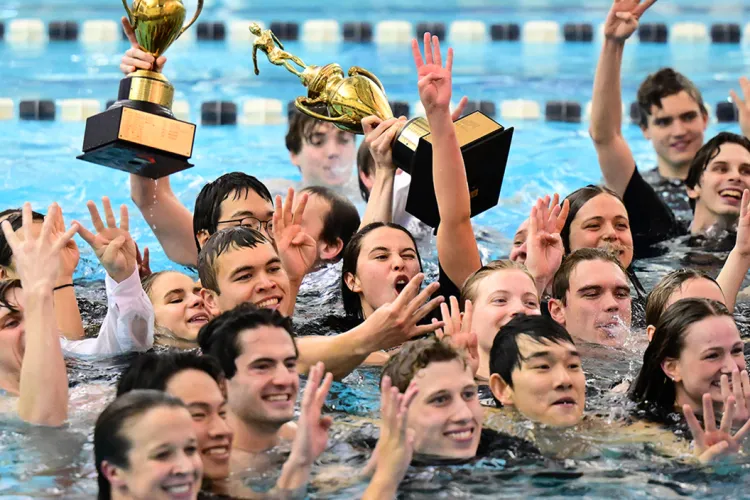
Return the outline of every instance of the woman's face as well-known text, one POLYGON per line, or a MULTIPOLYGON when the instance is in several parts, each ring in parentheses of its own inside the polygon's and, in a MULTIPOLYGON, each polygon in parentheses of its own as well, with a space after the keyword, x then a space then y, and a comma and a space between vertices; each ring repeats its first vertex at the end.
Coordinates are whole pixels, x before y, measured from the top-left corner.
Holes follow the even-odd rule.
POLYGON ((723 315, 721 316, 710 316, 690 325, 685 332, 684 347, 678 360, 667 360, 661 365, 667 376, 674 380, 676 387, 676 405, 689 404, 695 411, 702 411, 702 395, 708 392, 716 404, 723 403, 720 381, 722 373, 728 375, 731 383, 733 371, 743 371, 746 365, 743 350, 743 344, 733 318, 723 315))
POLYGON ((209 321, 209 314, 200 295, 200 287, 195 284, 191 278, 184 274, 177 272, 166 272, 155 279, 149 295, 151 299, 154 309, 156 324, 171 331, 176 337, 191 341, 195 340, 201 327, 209 321))
POLYGON ((113 490, 118 492, 120 497, 136 500, 192 500, 196 499, 201 486, 203 468, 190 415, 185 408, 161 406, 150 410, 137 418, 130 419, 121 431, 131 446, 127 456, 129 467, 121 468, 103 461, 102 468, 110 483, 113 490))
POLYGON ((519 269, 506 269, 492 272, 477 284, 477 290, 475 299, 472 304, 473 310, 472 329, 477 334, 480 351, 488 356, 492 346, 495 336, 500 328, 506 324, 515 316, 520 314, 533 315, 541 315, 539 300, 535 284, 525 272, 519 269))
POLYGON ((401 230, 388 227, 380 227, 367 234, 362 240, 356 270, 356 276, 349 273, 345 276, 346 283, 350 290, 360 295, 363 311, 366 317, 385 303, 392 303, 412 278, 420 272, 421 267, 415 246, 410 236, 401 230))
POLYGON ((25 349, 24 322, 23 312, 24 306, 23 290, 20 288, 13 288, 8 291, 4 299, 7 302, 17 310, 13 311, 5 307, 0 306, 0 371, 7 372, 15 372, 20 373, 25 349))
POLYGON ((581 248, 605 248, 615 253, 623 266, 627 268, 631 263, 633 258, 633 243, 627 211, 623 203, 610 194, 602 193, 587 201, 577 213, 570 226, 569 244, 571 253, 581 248))

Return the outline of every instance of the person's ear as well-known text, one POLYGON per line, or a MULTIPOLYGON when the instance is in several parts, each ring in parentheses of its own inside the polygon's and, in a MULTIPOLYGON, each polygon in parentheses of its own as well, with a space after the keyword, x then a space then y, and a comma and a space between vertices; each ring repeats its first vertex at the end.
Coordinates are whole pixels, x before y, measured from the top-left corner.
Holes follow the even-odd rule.
POLYGON ((206 229, 202 229, 196 234, 196 238, 198 241, 200 247, 203 248, 203 247, 211 236, 209 233, 206 229))
POLYGON ((677 359, 673 358, 667 358, 662 362, 661 367, 666 376, 674 382, 681 382, 682 380, 681 371, 677 359))
POLYGON ((362 289, 361 284, 358 278, 352 273, 349 272, 345 274, 344 279, 346 286, 354 293, 361 293, 362 289))
POLYGON ((322 241, 318 242, 318 251, 319 259, 323 261, 333 261, 337 259, 344 247, 343 241, 341 238, 337 238, 335 244, 330 244, 322 241))
POLYGON ((499 374, 495 373, 490 376, 489 383, 490 390, 495 398, 504 406, 514 405, 514 393, 512 388, 501 378, 499 374))
POLYGON ((700 198, 701 193, 700 180, 699 181, 693 188, 692 188, 686 185, 685 188, 690 199, 697 200, 700 198))
POLYGON ((200 293, 202 298, 203 298, 204 304, 209 313, 213 317, 220 315, 222 311, 220 309, 218 302, 218 294, 214 291, 202 288, 200 293))
POLYGON ((551 298, 548 302, 548 309, 553 320, 562 325, 566 327, 565 309, 562 303, 559 299, 555 299, 551 298))
POLYGON ((294 165, 299 169, 300 168, 300 155, 289 150, 289 154, 290 162, 294 165))
POLYGON ((124 489, 126 486, 126 482, 123 476, 123 470, 105 460, 101 464, 100 468, 103 474, 106 478, 110 484, 112 490, 118 489, 124 489))
POLYGON ((655 331, 655 326, 653 325, 648 325, 646 328, 647 337, 649 342, 651 342, 653 338, 655 331))

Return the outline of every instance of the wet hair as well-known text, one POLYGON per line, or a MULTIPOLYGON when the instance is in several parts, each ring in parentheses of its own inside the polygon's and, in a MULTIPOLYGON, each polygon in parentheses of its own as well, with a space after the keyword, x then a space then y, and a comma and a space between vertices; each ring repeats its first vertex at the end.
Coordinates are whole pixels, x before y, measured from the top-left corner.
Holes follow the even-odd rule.
POLYGON ((666 275, 658 282, 647 296, 645 310, 645 319, 647 325, 656 325, 666 308, 666 305, 672 295, 681 288, 683 284, 690 280, 697 279, 704 279, 712 282, 721 290, 719 285, 714 278, 702 271, 693 269, 679 269, 671 272, 666 275))
POLYGON ((172 377, 185 370, 194 370, 204 372, 214 380, 220 387, 224 380, 223 372, 217 361, 209 356, 203 356, 190 352, 175 352, 160 354, 151 352, 142 354, 133 360, 129 366, 121 375, 117 385, 117 397, 128 392, 139 389, 148 389, 162 391, 166 391, 167 386, 172 377))
POLYGON ((145 277, 141 280, 141 284, 144 291, 148 296, 153 303, 153 298, 151 294, 153 290, 153 287, 158 278, 171 272, 178 272, 176 271, 165 270, 152 273, 145 277))
POLYGON ((461 288, 460 295, 460 303, 464 304, 466 300, 475 301, 478 291, 479 285, 483 280, 498 271, 511 270, 519 270, 525 273, 531 279, 532 283, 536 282, 528 270, 525 265, 506 259, 492 261, 483 266, 468 277, 461 288))
POLYGON ((594 185, 588 185, 574 191, 566 197, 570 205, 569 213, 564 225, 560 233, 566 255, 571 253, 570 240, 570 232, 572 223, 575 218, 584 205, 592 199, 601 194, 607 194, 614 197, 624 205, 622 198, 614 191, 604 186, 594 185))
POLYGON ((648 118, 651 114, 651 107, 655 106, 660 109, 662 108, 661 100, 665 98, 679 93, 684 90, 698 105, 702 114, 706 116, 708 113, 701 94, 695 84, 681 73, 677 72, 670 68, 663 68, 647 77, 641 84, 637 93, 637 101, 640 113, 639 119, 641 128, 646 128, 648 125, 648 118))
MULTIPOLYGON (((14 232, 20 229, 23 225, 22 214, 22 209, 8 209, 0 212, 0 221, 6 220, 10 223, 11 227, 14 232)), ((0 230, 0 267, 8 268, 11 267, 12 261, 12 250, 5 237, 4 233, 0 230)), ((45 216, 39 212, 32 211, 32 221, 44 221, 45 216)))
MULTIPOLYGON (((728 132, 720 132, 699 149, 690 165, 687 177, 684 182, 688 188, 694 189, 696 185, 700 185, 701 178, 709 164, 712 161, 720 154, 722 145, 727 143, 738 144, 750 152, 750 140, 740 135, 728 132)), ((695 210, 696 200, 690 197, 689 202, 692 209, 695 210)))
POLYGON ((151 410, 163 407, 172 408, 186 408, 182 401, 162 391, 148 390, 134 390, 114 400, 103 410, 96 421, 94 433, 94 447, 95 465, 98 475, 98 500, 108 500, 112 498, 111 485, 101 469, 102 462, 106 461, 114 466, 126 469, 130 467, 128 456, 132 443, 122 429, 131 421, 141 417, 151 410))
POLYGON ((22 287, 21 281, 18 279, 4 279, 0 281, 0 307, 8 309, 11 313, 18 313, 19 311, 17 305, 13 304, 6 298, 10 291, 16 289, 21 289, 22 287))
POLYGON ((384 227, 392 228, 403 232, 409 236, 415 248, 417 259, 420 265, 420 271, 422 268, 421 257, 415 240, 412 234, 402 226, 394 223, 386 222, 374 222, 362 228, 356 233, 353 236, 343 251, 343 261, 341 279, 341 291, 343 304, 346 315, 360 319, 364 319, 360 297, 347 286, 345 277, 349 273, 356 276, 358 260, 360 255, 363 239, 370 233, 375 230, 384 227))
POLYGON ((382 369, 381 380, 386 376, 390 377, 394 387, 397 387, 400 392, 404 393, 414 377, 420 370, 425 368, 432 363, 453 361, 458 359, 466 368, 467 362, 460 352, 448 344, 440 341, 435 336, 406 342, 397 353, 390 358, 382 369))
POLYGON ((570 288, 570 277, 575 268, 582 262, 598 260, 615 264, 630 282, 630 277, 627 271, 622 265, 616 255, 604 249, 598 248, 582 248, 565 257, 562 262, 552 281, 552 289, 551 294, 553 298, 561 301, 563 305, 566 305, 566 295, 570 288))
POLYGON ((363 141, 358 150, 356 161, 357 161, 358 177, 359 188, 363 201, 369 201, 370 191, 363 182, 360 173, 362 173, 368 177, 371 175, 375 167, 375 162, 367 143, 363 141))
POLYGON ((219 257, 230 250, 236 250, 244 248, 255 248, 260 245, 271 243, 265 235, 253 229, 240 226, 226 228, 213 234, 199 252, 198 263, 199 278, 202 287, 220 294, 217 278, 219 257))
POLYGON ((260 309, 251 304, 242 304, 218 316, 202 327, 198 335, 198 343, 203 353, 213 357, 218 361, 227 379, 232 379, 236 373, 237 369, 235 362, 236 358, 243 354, 240 336, 244 331, 256 329, 263 326, 281 328, 288 333, 294 346, 296 356, 298 352, 291 320, 274 310, 266 309, 260 309))
POLYGON ((326 215, 323 220, 323 228, 319 239, 330 245, 335 245, 340 238, 343 244, 341 252, 331 260, 335 261, 339 260, 343 251, 360 225, 361 221, 359 214, 354 204, 345 197, 326 187, 318 186, 311 186, 303 189, 301 192, 306 192, 320 197, 327 201, 330 207, 326 215))
POLYGON ((316 126, 324 122, 310 116, 295 109, 289 114, 289 121, 287 133, 285 137, 285 144, 288 151, 294 154, 299 154, 302 148, 303 141, 310 142, 316 126))
POLYGON ((512 373, 521 367, 521 363, 525 360, 521 354, 518 345, 519 337, 524 335, 529 337, 535 342, 547 345, 551 343, 559 344, 566 343, 575 344, 572 338, 565 328, 551 318, 544 315, 520 315, 513 318, 499 330, 494 339, 490 353, 490 374, 497 374, 509 386, 513 388, 512 373))
POLYGON ((193 232, 195 236, 196 248, 200 251, 200 245, 197 236, 203 230, 207 231, 210 236, 216 233, 221 215, 221 204, 231 196, 234 201, 242 197, 247 197, 250 191, 254 192, 267 202, 272 203, 272 197, 266 186, 255 177, 241 172, 231 172, 221 176, 214 181, 203 186, 196 199, 193 217, 193 232))
POLYGON ((668 359, 679 359, 685 346, 687 329, 693 324, 711 316, 725 316, 732 317, 724 305, 719 302, 707 299, 695 298, 690 298, 677 301, 666 310, 657 323, 654 335, 644 354, 642 367, 633 384, 629 396, 635 402, 651 405, 659 410, 671 412, 674 407, 676 396, 675 383, 667 377, 662 368, 662 363, 668 359))

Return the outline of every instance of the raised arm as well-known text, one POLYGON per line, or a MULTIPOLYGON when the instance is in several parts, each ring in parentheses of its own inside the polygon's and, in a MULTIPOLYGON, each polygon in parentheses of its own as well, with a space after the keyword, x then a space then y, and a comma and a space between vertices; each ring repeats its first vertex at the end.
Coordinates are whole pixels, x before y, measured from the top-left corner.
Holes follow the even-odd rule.
MULTIPOLYGON (((71 238, 60 251, 61 267, 54 290, 55 314, 60 334, 69 340, 78 340, 84 338, 85 333, 73 283, 73 276, 80 258, 79 250, 75 241, 71 238)), ((53 236, 59 239, 66 231, 62 210, 58 208, 53 227, 53 236)))
POLYGON ((126 35, 131 46, 122 57, 120 67, 123 74, 127 75, 139 69, 161 72, 167 60, 165 56, 160 56, 156 61, 156 68, 154 68, 154 56, 141 49, 136 39, 134 31, 127 17, 122 17, 121 20, 123 30, 126 35))
POLYGON ((377 116, 369 116, 362 120, 362 125, 365 132, 365 141, 374 161, 375 179, 359 229, 364 227, 373 222, 392 222, 392 217, 394 181, 397 167, 392 162, 392 143, 403 123, 401 119, 394 118, 382 121, 377 116))
POLYGON ((728 256, 717 279, 717 281, 725 297, 725 304, 730 312, 734 311, 736 300, 744 279, 750 269, 750 190, 745 189, 742 196, 740 217, 738 221, 737 228, 736 242, 734 247, 728 256))
POLYGON ((171 189, 169 177, 162 178, 157 181, 147 178, 131 174, 130 178, 131 190, 131 197, 157 238, 169 259, 178 264, 195 267, 197 264, 198 252, 193 231, 193 215, 178 199, 171 189))
POLYGON ((615 0, 604 24, 604 41, 595 76, 592 100, 591 122, 589 131, 597 152, 600 167, 607 186, 623 196, 635 168, 635 161, 628 145, 622 135, 621 65, 625 41, 637 30, 639 17, 657 0, 615 0))
POLYGON ((431 129, 433 150, 433 178, 440 219, 437 235, 437 247, 439 261, 449 279, 459 287, 469 275, 481 267, 481 259, 471 223, 471 213, 470 198, 464 163, 450 110, 450 102, 452 91, 452 75, 453 51, 449 48, 444 68, 438 38, 424 33, 425 56, 423 60, 416 40, 412 40, 412 50, 419 80, 418 85, 420 97, 431 129))
POLYGON ((25 347, 20 376, 18 411, 20 418, 34 424, 56 426, 63 424, 67 417, 68 405, 68 378, 55 319, 53 289, 61 268, 60 253, 65 245, 71 240, 77 229, 76 224, 57 238, 54 233, 54 227, 59 208, 56 204, 51 205, 39 235, 34 235, 30 203, 23 205, 23 241, 15 234, 7 221, 3 221, 2 229, 13 252, 24 295, 25 347))

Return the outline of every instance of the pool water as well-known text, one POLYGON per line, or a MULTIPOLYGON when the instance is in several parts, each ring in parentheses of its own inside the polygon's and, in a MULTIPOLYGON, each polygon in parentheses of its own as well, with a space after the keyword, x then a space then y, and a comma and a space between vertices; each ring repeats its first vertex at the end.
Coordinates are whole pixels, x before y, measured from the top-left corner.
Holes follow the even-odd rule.
MULTIPOLYGON (((741 498, 749 492, 745 461, 702 469, 663 457, 650 445, 618 442, 619 432, 606 432, 626 415, 627 404, 609 393, 609 388, 637 373, 643 349, 642 332, 635 332, 626 349, 589 348, 584 366, 588 376, 588 407, 603 429, 576 440, 576 453, 543 460, 482 460, 472 465, 413 468, 402 487, 407 498, 501 498, 570 496, 636 498, 656 497, 741 498)), ((162 254, 154 236, 130 200, 127 174, 75 160, 81 149, 84 123, 0 120, 0 209, 30 201, 38 211, 57 200, 67 220, 89 221, 85 201, 107 195, 115 204, 126 203, 131 210, 131 230, 138 244, 151 247, 152 269, 176 268, 162 254)), ((104 362, 70 361, 73 407, 69 426, 63 430, 36 429, 7 419, 0 423, 0 496, 11 498, 52 497, 91 498, 95 491, 90 440, 94 421, 126 359, 104 362)), ((474 219, 485 258, 507 256, 515 227, 524 219, 535 197, 554 192, 564 195, 585 184, 598 182, 600 175, 586 120, 578 124, 496 119, 515 132, 499 206, 474 219)), ((601 44, 595 43, 528 44, 514 41, 455 45, 454 102, 464 94, 475 100, 531 99, 542 104, 553 99, 588 103, 601 44)), ((603 0, 433 0, 428 7, 391 0, 343 3, 278 0, 271 4, 245 0, 208 1, 200 20, 227 21, 243 19, 302 21, 317 18, 375 22, 386 19, 451 23, 455 19, 482 19, 488 24, 537 20, 601 24, 610 2, 603 0)), ((20 46, 0 41, 0 96, 18 100, 90 98, 104 102, 115 97, 119 77, 119 59, 128 46, 125 42, 90 47, 78 42, 51 42, 36 46, 20 46)), ((290 101, 304 90, 290 74, 261 60, 261 76, 254 76, 249 46, 230 42, 178 43, 168 51, 165 72, 177 89, 176 99, 189 101, 192 121, 198 124, 200 103, 212 100, 241 101, 259 97, 290 101)), ((172 186, 179 199, 191 209, 201 185, 227 172, 240 170, 265 179, 300 180, 298 170, 290 164, 283 142, 286 125, 197 127, 193 169, 172 176, 172 186)), ((729 89, 747 72, 750 44, 630 44, 625 48, 623 91, 626 106, 634 99, 637 86, 647 74, 665 65, 686 73, 700 87, 710 108, 727 99, 729 89)), ((344 67, 362 65, 380 77, 391 99, 415 103, 418 99, 410 47, 347 43, 320 46, 288 41, 286 48, 309 64, 339 63, 344 67)), ((118 1, 5 0, 0 8, 0 20, 35 17, 47 22, 55 20, 118 19, 124 13, 118 1)), ((708 24, 748 19, 748 7, 742 2, 683 0, 657 3, 648 14, 648 22, 698 21, 708 24)), ((362 368, 334 387, 326 405, 341 417, 377 417, 378 371, 362 368)), ((636 264, 647 290, 667 271, 692 258, 695 251, 678 242, 668 244, 668 254, 636 264)), ((82 258, 77 277, 89 311, 102 301, 102 271, 82 241, 82 258)), ((312 285, 303 290, 298 321, 304 332, 316 328, 316 310, 337 304, 336 291, 321 293, 312 285)), ((655 154, 636 126, 624 125, 624 133, 641 167, 655 166, 655 154)), ((323 458, 326 463, 363 463, 365 455, 350 446, 336 445, 323 458)), ((333 494, 311 490, 311 497, 350 499, 363 491, 360 484, 333 494)), ((342 425, 333 437, 355 442, 365 440, 342 425)), ((707 138, 722 130, 738 131, 738 125, 711 122, 707 138)), ((749 331, 745 304, 739 304, 739 322, 744 335, 749 331)), ((434 256, 427 255, 426 268, 434 274, 434 256)), ((542 439, 545 429, 529 429, 542 439)), ((196 3, 186 0, 189 14, 196 3)), ((707 267, 718 272, 720 261, 707 267)))

